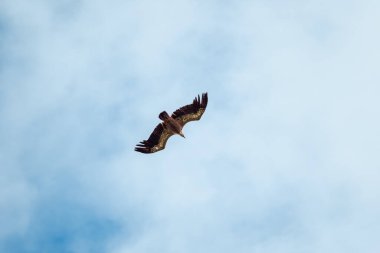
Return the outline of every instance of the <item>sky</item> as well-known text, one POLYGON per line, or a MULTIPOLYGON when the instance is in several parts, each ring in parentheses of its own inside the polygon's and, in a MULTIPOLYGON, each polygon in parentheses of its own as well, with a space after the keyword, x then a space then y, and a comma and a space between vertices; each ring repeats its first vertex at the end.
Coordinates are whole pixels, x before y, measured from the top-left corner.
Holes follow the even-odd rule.
POLYGON ((50 1, 1 0, 0 8, 0 251, 6 253, 118 253, 177 252, 302 253, 349 252, 378 253, 380 249, 380 185, 380 99, 380 35, 378 31, 380 2, 373 0, 283 0, 202 1, 194 0, 130 1, 72 0, 50 1), (134 145, 147 137, 159 122, 158 115, 163 109, 170 113, 179 107, 190 103, 195 96, 207 90, 210 102, 200 122, 185 125, 186 140, 176 135, 170 139, 164 151, 148 155, 134 152, 134 145))

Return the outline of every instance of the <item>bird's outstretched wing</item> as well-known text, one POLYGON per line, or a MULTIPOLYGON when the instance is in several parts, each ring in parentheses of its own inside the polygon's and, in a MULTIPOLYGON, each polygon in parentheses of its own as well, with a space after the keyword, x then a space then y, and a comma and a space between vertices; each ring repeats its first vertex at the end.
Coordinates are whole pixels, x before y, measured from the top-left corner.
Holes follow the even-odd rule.
POLYGON ((193 101, 193 103, 182 107, 176 110, 171 116, 171 117, 175 119, 183 126, 188 122, 191 121, 199 120, 202 116, 205 111, 208 101, 208 97, 207 93, 203 93, 202 95, 202 99, 201 100, 199 94, 193 101))
POLYGON ((149 140, 144 140, 137 144, 135 148, 135 151, 143 153, 153 153, 161 150, 165 148, 166 143, 169 137, 173 135, 173 133, 169 132, 163 125, 163 122, 156 126, 156 127, 148 139, 149 140))

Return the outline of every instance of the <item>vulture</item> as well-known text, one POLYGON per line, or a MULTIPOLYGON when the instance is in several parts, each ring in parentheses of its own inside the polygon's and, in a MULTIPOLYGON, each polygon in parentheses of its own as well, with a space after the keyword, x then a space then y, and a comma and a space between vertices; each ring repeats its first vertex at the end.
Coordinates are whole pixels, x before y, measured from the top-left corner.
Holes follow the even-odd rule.
POLYGON ((191 121, 195 121, 200 119, 205 111, 208 101, 208 97, 207 93, 203 93, 201 99, 199 95, 193 100, 193 103, 182 107, 177 109, 170 117, 166 111, 164 111, 159 114, 159 118, 163 121, 159 124, 158 124, 152 133, 147 140, 144 140, 135 146, 135 151, 147 154, 156 152, 164 149, 168 139, 173 135, 177 134, 185 138, 182 130, 185 124, 191 121))

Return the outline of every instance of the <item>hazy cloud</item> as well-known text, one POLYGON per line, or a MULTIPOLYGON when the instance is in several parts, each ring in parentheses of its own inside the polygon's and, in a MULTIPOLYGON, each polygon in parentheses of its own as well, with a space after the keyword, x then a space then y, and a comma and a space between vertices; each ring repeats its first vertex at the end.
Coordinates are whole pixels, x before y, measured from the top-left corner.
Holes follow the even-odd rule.
POLYGON ((379 103, 378 99, 380 75, 378 69, 380 36, 377 32, 379 4, 375 1, 348 1, 343 4, 337 1, 243 1, 236 3, 209 1, 64 1, 3 1, 0 5, 0 202, 0 248, 2 252, 276 252, 377 252, 380 222, 379 185, 379 103), (209 92, 210 104, 201 122, 190 124, 185 128, 186 140, 173 137, 164 152, 146 156, 133 151, 133 145, 147 137, 159 121, 157 117, 162 110, 173 111, 179 106, 191 102, 194 96, 205 91, 209 92))

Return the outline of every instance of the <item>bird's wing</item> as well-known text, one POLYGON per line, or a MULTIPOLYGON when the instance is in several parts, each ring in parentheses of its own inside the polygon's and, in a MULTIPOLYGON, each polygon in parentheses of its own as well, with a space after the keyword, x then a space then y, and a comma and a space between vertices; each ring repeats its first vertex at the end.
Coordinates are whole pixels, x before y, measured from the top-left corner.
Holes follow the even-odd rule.
POLYGON ((176 110, 171 116, 171 117, 175 119, 183 126, 188 122, 191 121, 199 120, 202 116, 205 111, 208 101, 208 97, 207 93, 203 93, 202 95, 202 99, 200 99, 200 96, 196 97, 193 101, 193 103, 182 107, 176 110))
POLYGON ((173 135, 173 133, 167 130, 163 125, 163 122, 156 126, 156 127, 148 139, 149 140, 144 140, 137 144, 135 148, 135 151, 143 153, 153 153, 161 150, 165 148, 166 143, 169 137, 173 135))

